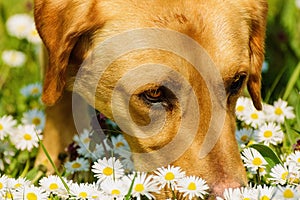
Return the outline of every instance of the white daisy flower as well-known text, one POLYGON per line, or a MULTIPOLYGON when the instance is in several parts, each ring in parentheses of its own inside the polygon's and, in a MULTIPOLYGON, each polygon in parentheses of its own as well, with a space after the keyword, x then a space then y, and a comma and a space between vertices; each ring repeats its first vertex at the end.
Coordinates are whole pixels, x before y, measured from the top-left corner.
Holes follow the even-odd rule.
POLYGON ((119 134, 119 135, 115 137, 113 136, 112 135, 111 140, 113 147, 114 151, 117 153, 121 150, 126 150, 130 151, 130 148, 127 142, 122 134, 119 134))
POLYGON ((72 183, 70 186, 70 193, 76 197, 76 198, 83 199, 95 199, 94 197, 99 195, 98 193, 100 192, 96 191, 94 186, 84 183, 76 184, 78 183, 72 183))
POLYGON ((23 52, 15 50, 6 50, 2 52, 2 59, 5 64, 10 66, 13 67, 19 67, 23 65, 26 61, 26 56, 23 52))
POLYGON ((300 0, 295 0, 296 7, 299 9, 300 9, 300 0))
POLYGON ((85 129, 79 134, 74 135, 73 140, 78 144, 82 143, 88 145, 90 141, 90 136, 89 138, 91 131, 87 129, 85 129))
POLYGON ((262 200, 269 200, 273 199, 276 191, 275 187, 263 185, 264 186, 259 185, 257 188, 259 195, 259 199, 262 200))
POLYGON ((30 185, 32 186, 24 187, 21 190, 17 190, 15 194, 15 198, 14 199, 31 200, 46 200, 48 199, 48 195, 47 195, 46 191, 41 188, 30 185))
POLYGON ((2 175, 0 178, 0 195, 6 192, 9 178, 5 175, 2 175))
POLYGON ((23 87, 22 89, 21 87, 21 93, 23 96, 27 98, 32 97, 39 97, 42 93, 42 87, 41 83, 34 83, 23 87))
MULTIPOLYGON (((228 188, 227 190, 226 188, 223 194, 225 200, 242 200, 242 196, 241 191, 239 188, 228 188)), ((220 199, 222 199, 221 197, 220 199)))
MULTIPOLYGON (((55 175, 51 175, 47 177, 43 177, 39 182, 40 187, 46 191, 49 195, 49 193, 58 194, 66 195, 67 193, 67 192, 66 188, 65 188, 63 183, 59 177, 55 175)), ((62 177, 67 184, 68 181, 63 177, 62 177)))
POLYGON ((241 129, 236 131, 236 138, 239 144, 240 145, 244 145, 248 143, 250 143, 248 142, 252 139, 253 131, 253 130, 247 128, 243 128, 241 129))
POLYGON ((188 197, 190 200, 194 198, 195 197, 199 197, 202 199, 205 197, 203 196, 209 193, 207 191, 209 188, 206 182, 202 179, 198 177, 194 176, 187 176, 189 177, 185 177, 179 180, 178 179, 177 190, 182 193, 183 193, 183 197, 189 196, 188 197))
POLYGON ((270 144, 276 145, 282 143, 282 142, 284 138, 284 134, 281 129, 282 128, 274 123, 267 123, 258 128, 260 129, 259 130, 255 132, 255 137, 258 142, 261 142, 268 146, 270 144))
POLYGON ((42 41, 40 37, 36 28, 35 23, 31 23, 33 24, 28 28, 28 31, 26 37, 28 41, 34 44, 40 44, 42 41))
POLYGON ((12 200, 16 199, 15 196, 16 190, 6 190, 2 195, 1 197, 0 195, 0 199, 3 200, 1 199, 6 200, 12 200))
POLYGON ((34 21, 32 17, 30 15, 26 14, 17 14, 8 18, 8 19, 6 23, 6 27, 9 34, 16 37, 21 39, 26 38, 27 38, 29 31, 34 21))
POLYGON ((288 164, 292 164, 293 162, 300 170, 300 151, 295 151, 295 152, 290 154, 286 159, 288 164))
POLYGON ((185 172, 179 167, 172 166, 168 165, 166 169, 165 167, 159 168, 155 171, 154 172, 157 176, 155 177, 157 180, 160 186, 159 188, 161 189, 165 187, 166 185, 173 190, 176 188, 176 185, 179 179, 183 179, 181 178, 185 177, 185 172))
POLYGON ((263 103, 263 109, 262 109, 264 113, 266 123, 267 122, 274 122, 273 119, 272 114, 270 113, 272 113, 274 108, 273 105, 267 104, 268 103, 263 103))
MULTIPOLYGON (((266 169, 264 168, 259 168, 258 171, 260 176, 265 176, 267 173, 266 169)), ((251 173, 255 174, 258 172, 253 172, 251 173)))
POLYGON ((7 185, 10 190, 18 190, 23 188, 24 187, 29 187, 31 184, 31 182, 25 178, 20 177, 16 179, 12 178, 9 178, 8 181, 7 185))
POLYGON ((271 177, 268 179, 271 180, 273 184, 278 184, 283 185, 287 183, 291 184, 300 182, 299 181, 299 172, 295 165, 287 165, 287 163, 284 163, 284 165, 279 164, 275 165, 271 170, 270 175, 271 177))
POLYGON ((25 124, 31 124, 35 125, 37 129, 43 130, 45 125, 45 115, 43 111, 37 109, 33 109, 28 111, 24 113, 23 112, 22 123, 25 124))
POLYGON ((263 112, 261 111, 256 110, 253 106, 249 107, 247 107, 244 115, 244 119, 243 121, 248 125, 253 126, 251 127, 256 128, 262 124, 265 123, 265 116, 263 112))
POLYGON ((14 127, 16 124, 16 120, 14 120, 12 116, 8 115, 10 116, 5 115, 0 118, 0 140, 2 140, 12 132, 13 132, 14 128, 14 127))
POLYGON ((106 145, 105 146, 105 141, 102 145, 102 143, 100 144, 96 144, 95 150, 93 151, 91 156, 93 160, 97 160, 98 158, 102 158, 106 156, 107 153, 106 152, 107 150, 109 154, 110 153, 111 153, 108 149, 110 148, 106 146, 108 145, 106 145), (104 143, 105 147, 106 148, 104 149, 103 145, 104 143), (106 151, 104 150, 107 149, 106 150, 106 151))
POLYGON ((84 129, 81 134, 76 134, 73 138, 73 139, 78 145, 79 146, 77 150, 78 154, 84 156, 86 158, 90 158, 95 159, 97 158, 93 151, 92 153, 89 148, 90 142, 90 135, 91 131, 87 129, 84 129))
POLYGON ((299 190, 298 192, 294 187, 288 186, 284 187, 279 187, 276 193, 275 199, 286 200, 299 200, 300 196, 299 190))
POLYGON ((123 166, 125 171, 128 172, 132 172, 134 169, 134 164, 132 159, 132 155, 131 151, 127 150, 119 150, 118 153, 120 156, 120 160, 123 166))
POLYGON ((129 189, 131 183, 127 181, 128 182, 123 181, 123 179, 117 180, 115 181, 111 179, 106 179, 101 183, 100 187, 105 194, 111 197, 110 198, 110 199, 114 199, 114 198, 118 200, 123 200, 126 194, 128 193, 129 189))
POLYGON ((131 175, 130 177, 131 181, 134 181, 131 195, 132 197, 136 197, 137 200, 141 200, 142 195, 143 196, 145 196, 149 199, 154 199, 154 197, 152 193, 159 193, 159 189, 156 181, 155 180, 153 175, 147 175, 146 173, 142 172, 137 172, 137 173, 134 180, 134 175, 131 175))
POLYGON ((15 131, 12 135, 11 140, 17 149, 22 150, 26 150, 31 151, 34 147, 38 147, 39 145, 39 139, 42 139, 41 131, 40 130, 36 130, 34 125, 19 125, 15 131))
POLYGON ((117 180, 124 176, 124 170, 122 165, 120 161, 113 157, 108 158, 110 159, 102 158, 104 159, 99 159, 93 164, 92 168, 92 172, 96 173, 95 174, 94 176, 98 178, 98 182, 100 183, 106 179, 117 180))
POLYGON ((252 104, 250 98, 245 97, 241 97, 239 98, 238 98, 235 109, 236 113, 236 115, 238 119, 243 121, 244 120, 244 116, 246 113, 244 112, 246 112, 248 107, 252 106, 252 104))
POLYGON ((267 164, 266 160, 263 157, 256 149, 251 148, 247 148, 243 150, 242 155, 242 160, 244 161, 244 165, 253 173, 256 174, 258 169, 262 168, 266 169, 265 168, 267 164))
POLYGON ((241 187, 243 188, 240 188, 242 198, 240 199, 245 200, 257 200, 258 194, 258 190, 255 188, 245 187, 241 187))
POLYGON ((293 110, 294 108, 290 106, 287 105, 289 104, 285 101, 281 99, 278 99, 280 100, 274 102, 273 107, 273 108, 269 114, 273 120, 274 121, 279 123, 283 123, 285 119, 291 119, 295 118, 295 115, 293 110))
POLYGON ((64 165, 65 168, 67 173, 73 173, 81 171, 88 171, 89 169, 89 161, 83 158, 78 157, 78 158, 74 159, 76 160, 71 161, 67 161, 64 165))

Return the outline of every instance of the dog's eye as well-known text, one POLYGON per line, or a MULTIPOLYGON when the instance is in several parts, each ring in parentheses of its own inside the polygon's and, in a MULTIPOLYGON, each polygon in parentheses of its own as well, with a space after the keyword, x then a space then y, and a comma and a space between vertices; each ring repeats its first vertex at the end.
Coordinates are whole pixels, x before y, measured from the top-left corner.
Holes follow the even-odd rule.
POLYGON ((157 103, 162 102, 164 98, 163 96, 163 92, 161 88, 155 88, 157 89, 152 89, 145 91, 142 95, 145 99, 151 103, 157 103))
POLYGON ((245 80, 247 76, 246 74, 237 74, 234 78, 230 86, 230 93, 232 94, 236 94, 241 88, 242 87, 245 80))

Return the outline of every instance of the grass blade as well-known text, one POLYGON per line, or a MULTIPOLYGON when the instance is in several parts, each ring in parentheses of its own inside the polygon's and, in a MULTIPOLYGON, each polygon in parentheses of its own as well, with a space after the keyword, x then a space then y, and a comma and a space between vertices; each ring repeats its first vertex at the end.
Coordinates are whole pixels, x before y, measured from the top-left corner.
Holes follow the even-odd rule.
POLYGON ((291 77, 290 78, 286 88, 285 92, 283 96, 283 100, 287 100, 287 99, 291 93, 296 83, 299 79, 300 75, 300 62, 299 62, 294 71, 291 77))

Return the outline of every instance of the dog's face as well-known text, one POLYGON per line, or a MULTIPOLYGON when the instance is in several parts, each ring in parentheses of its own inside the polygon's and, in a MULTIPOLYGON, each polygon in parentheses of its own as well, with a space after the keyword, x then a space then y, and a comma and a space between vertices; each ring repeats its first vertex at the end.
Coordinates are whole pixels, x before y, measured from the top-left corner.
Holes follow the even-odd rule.
POLYGON ((260 88, 260 74, 264 51, 264 36, 267 1, 247 0, 172 1, 94 0, 83 1, 35 0, 35 17, 38 30, 49 52, 49 66, 46 74, 43 98, 44 102, 51 105, 58 100, 64 88, 73 89, 82 96, 92 105, 111 119, 115 119, 124 130, 124 134, 132 150, 137 169, 142 170, 147 166, 155 166, 161 164, 172 164, 182 167, 188 174, 200 176, 208 182, 214 192, 219 195, 228 187, 236 187, 246 184, 246 176, 235 138, 235 102, 246 85, 257 109, 261 109, 260 88), (127 45, 131 47, 135 45, 136 40, 136 47, 120 54, 119 49, 127 45), (154 48, 152 43, 164 43, 162 48, 154 48), (104 66, 104 60, 111 59, 108 66, 104 66), (152 48, 141 48, 144 44, 152 48), (206 63, 200 63, 202 59, 207 59, 206 63), (180 51, 185 55, 177 55, 180 51), (167 48, 174 48, 172 52, 167 48), (196 48, 204 50, 198 52, 196 48), (166 147, 165 151, 158 151, 166 147))

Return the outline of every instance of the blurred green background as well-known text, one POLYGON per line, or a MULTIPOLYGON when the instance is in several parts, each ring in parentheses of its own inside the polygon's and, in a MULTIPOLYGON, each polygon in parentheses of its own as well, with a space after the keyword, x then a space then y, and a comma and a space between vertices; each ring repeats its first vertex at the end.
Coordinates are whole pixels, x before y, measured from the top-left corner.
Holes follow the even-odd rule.
MULTIPOLYGON (((289 101, 289 104, 294 105, 299 102, 300 80, 299 76, 300 70, 300 5, 299 0, 269 0, 268 26, 267 30, 265 68, 262 74, 263 78, 262 89, 262 95, 265 101, 271 103, 279 98, 283 98, 289 101)), ((26 109, 24 99, 20 94, 20 88, 25 85, 31 83, 42 80, 38 55, 39 48, 25 41, 20 41, 18 39, 8 35, 5 27, 5 23, 8 17, 18 13, 27 13, 32 15, 33 1, 25 0, 0 0, 0 55, 4 49, 16 49, 25 52, 28 56, 25 66, 18 68, 11 68, 7 66, 0 60, 0 115, 9 114, 16 116, 26 109)))

